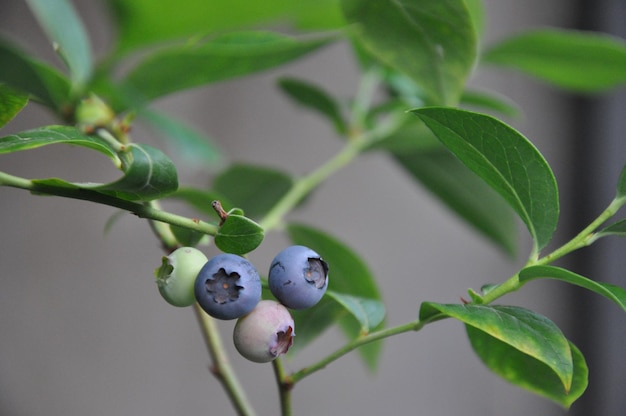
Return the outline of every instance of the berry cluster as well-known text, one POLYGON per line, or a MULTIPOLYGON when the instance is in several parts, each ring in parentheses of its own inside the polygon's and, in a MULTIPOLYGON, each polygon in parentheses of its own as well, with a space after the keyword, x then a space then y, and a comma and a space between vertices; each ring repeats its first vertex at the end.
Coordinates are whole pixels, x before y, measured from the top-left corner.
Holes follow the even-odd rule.
POLYGON ((287 308, 296 309, 310 308, 319 302, 328 287, 328 265, 316 252, 307 247, 295 245, 282 250, 271 262, 268 277, 268 286, 276 300, 261 300, 262 283, 257 270, 246 258, 232 254, 220 254, 208 260, 200 250, 189 247, 179 248, 163 259, 162 265, 155 271, 159 292, 168 303, 178 307, 189 306, 196 301, 207 314, 218 319, 227 320, 238 319, 233 332, 234 345, 241 355, 254 362, 269 362, 287 351, 292 344, 295 335, 294 322, 287 308))

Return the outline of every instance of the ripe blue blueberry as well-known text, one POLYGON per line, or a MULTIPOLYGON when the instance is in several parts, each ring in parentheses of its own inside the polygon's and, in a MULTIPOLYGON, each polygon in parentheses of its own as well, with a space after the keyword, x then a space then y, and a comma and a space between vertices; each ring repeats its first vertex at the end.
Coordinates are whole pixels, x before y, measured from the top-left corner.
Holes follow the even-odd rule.
POLYGON ((258 273, 252 264, 244 258, 233 254, 220 254, 209 260, 202 268, 197 276, 194 287, 195 297, 202 309, 215 318, 226 320, 239 318, 253 310, 261 298, 261 281, 258 273))
POLYGON ((282 354, 286 353, 293 343, 294 331, 294 321, 286 307, 273 300, 262 300, 250 313, 238 319, 234 329, 233 336, 234 345, 239 353, 250 361, 261 363, 272 361, 282 354))
POLYGON ((318 303, 326 291, 328 284, 328 265, 316 252, 306 246, 294 245, 284 249, 275 257, 271 264, 268 277, 269 288, 274 296, 284 305, 293 309, 303 309, 308 308, 318 303))
POLYGON ((172 305, 180 307, 184 307, 192 305, 195 301, 194 286, 196 278, 200 270, 207 261, 207 257, 200 251, 192 247, 182 247, 177 249, 168 255, 163 257, 161 266, 155 270, 156 280, 159 292, 166 301, 172 305))

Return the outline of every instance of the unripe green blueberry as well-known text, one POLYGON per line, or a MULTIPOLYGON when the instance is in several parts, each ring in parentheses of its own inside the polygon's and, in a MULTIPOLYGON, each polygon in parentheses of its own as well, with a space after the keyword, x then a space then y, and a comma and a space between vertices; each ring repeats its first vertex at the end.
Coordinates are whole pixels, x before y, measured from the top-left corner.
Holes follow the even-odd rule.
POLYGON ((182 307, 190 306, 195 302, 194 285, 197 276, 202 267, 206 264, 207 258, 201 251, 192 247, 181 247, 172 252, 170 255, 163 257, 161 266, 155 270, 156 282, 160 293, 165 300, 173 306, 182 307))
POLYGON ((294 321, 287 308, 278 302, 271 300, 261 300, 250 313, 238 319, 234 329, 233 336, 234 345, 239 353, 250 361, 261 363, 272 361, 282 354, 286 353, 293 343, 293 337, 295 336, 294 321))

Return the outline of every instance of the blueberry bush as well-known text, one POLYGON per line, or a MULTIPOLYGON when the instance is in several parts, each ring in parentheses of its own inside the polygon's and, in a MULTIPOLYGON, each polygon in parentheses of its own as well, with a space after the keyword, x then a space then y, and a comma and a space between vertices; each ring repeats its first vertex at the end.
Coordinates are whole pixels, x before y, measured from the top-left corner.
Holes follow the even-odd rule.
POLYGON ((265 1, 260 9, 251 1, 224 2, 192 0, 171 2, 107 0, 118 38, 112 50, 95 60, 87 30, 69 0, 30 0, 26 1, 64 64, 63 71, 6 40, 0 41, 0 128, 28 105, 43 106, 56 116, 59 122, 0 137, 0 156, 58 143, 79 146, 106 156, 121 173, 116 181, 82 183, 60 178, 24 178, 0 170, 0 186, 22 189, 36 195, 79 199, 109 206, 146 220, 163 250, 155 255, 157 289, 171 305, 194 308, 217 376, 237 413, 248 416, 255 412, 227 356, 214 319, 237 319, 233 342, 244 357, 273 366, 283 415, 293 414, 291 394, 301 381, 355 350, 368 368, 376 368, 384 339, 451 319, 463 322, 472 348, 487 368, 509 382, 569 408, 588 388, 588 368, 582 353, 549 318, 527 308, 506 305, 506 296, 539 279, 552 279, 585 288, 626 311, 626 290, 555 265, 555 261, 600 239, 626 236, 626 221, 616 214, 626 202, 626 169, 615 180, 615 197, 597 217, 562 245, 547 250, 556 230, 560 211, 557 184, 549 163, 529 139, 500 119, 516 115, 517 107, 495 92, 473 90, 466 85, 471 74, 487 66, 521 71, 563 90, 586 94, 618 88, 626 83, 626 42, 603 34, 552 28, 529 30, 488 46, 480 43, 484 10, 480 0, 331 0, 308 3, 265 1), (508 255, 516 255, 517 216, 532 240, 524 266, 511 275, 469 291, 458 303, 421 302, 406 323, 392 326, 386 322, 384 301, 376 279, 362 259, 338 237, 313 225, 289 222, 286 215, 308 203, 317 187, 363 154, 381 151, 466 223, 508 255), (150 107, 155 101, 172 94, 280 67, 341 41, 349 45, 360 73, 359 89, 347 100, 308 80, 289 77, 277 79, 277 86, 294 104, 326 119, 342 142, 340 151, 306 175, 296 177, 276 167, 231 162, 217 173, 209 190, 178 185, 179 169, 202 169, 202 165, 219 165, 214 147, 202 134, 150 107), (323 358, 293 372, 284 363, 297 351, 288 347, 309 344, 334 325, 346 335, 346 343, 323 358), (161 150, 132 135, 134 123, 152 124, 177 151, 194 154, 203 164, 178 166, 161 150), (252 265, 245 257, 261 245, 267 233, 284 233, 298 250, 293 254, 278 253, 271 269, 252 265), (195 218, 162 209, 163 200, 179 200, 198 212, 195 218), (224 253, 208 261, 202 252, 208 244, 224 253))

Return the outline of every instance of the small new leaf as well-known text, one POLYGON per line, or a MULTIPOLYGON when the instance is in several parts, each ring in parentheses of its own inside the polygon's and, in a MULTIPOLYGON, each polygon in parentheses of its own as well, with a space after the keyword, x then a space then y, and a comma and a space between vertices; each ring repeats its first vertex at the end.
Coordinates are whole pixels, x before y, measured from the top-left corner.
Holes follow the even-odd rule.
POLYGON ((229 253, 242 255, 254 250, 260 245, 264 237, 264 231, 262 227, 255 222, 245 216, 233 214, 228 216, 224 223, 220 227, 214 239, 216 246, 225 253, 229 253))

